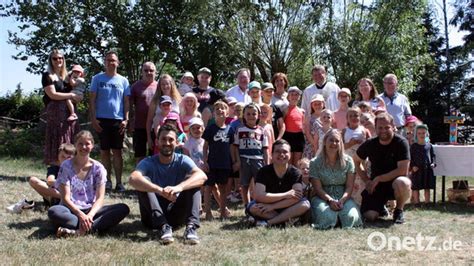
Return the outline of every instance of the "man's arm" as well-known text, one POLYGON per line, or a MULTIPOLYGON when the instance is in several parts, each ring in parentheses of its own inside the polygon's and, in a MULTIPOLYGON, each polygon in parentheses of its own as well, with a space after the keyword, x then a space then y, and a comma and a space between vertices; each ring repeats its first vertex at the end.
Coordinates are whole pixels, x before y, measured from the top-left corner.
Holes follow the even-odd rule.
POLYGON ((408 173, 410 160, 402 160, 397 162, 397 168, 387 173, 377 176, 373 181, 377 180, 379 182, 387 182, 392 180, 400 176, 408 176, 408 173))
POLYGON ((187 190, 198 187, 201 187, 207 179, 207 177, 205 173, 200 169, 196 166, 191 170, 191 171, 186 179, 184 180, 179 184, 175 186, 168 186, 163 189, 164 193, 168 194, 167 198, 175 196, 181 192, 185 190, 187 190))
POLYGON ((266 186, 261 183, 256 183, 255 186, 255 200, 260 203, 273 203, 281 201, 287 199, 291 199, 298 200, 301 198, 302 194, 300 191, 298 194, 298 192, 292 189, 286 192, 282 193, 268 193, 264 190, 266 190, 266 186))
POLYGON ((96 117, 96 92, 90 92, 89 109, 90 120, 92 125, 92 126, 96 132, 100 133, 102 130, 102 129, 96 117))
POLYGON ((131 173, 131 175, 129 180, 129 184, 135 188, 137 190, 143 192, 150 192, 157 193, 161 196, 163 192, 163 188, 153 183, 139 171, 135 170, 131 173))
POLYGON ((123 134, 124 134, 126 129, 129 122, 129 115, 130 105, 129 96, 124 96, 124 115, 122 123, 121 121, 120 129, 120 133, 123 134))
POLYGON ((354 154, 353 158, 355 166, 356 173, 358 174, 365 183, 370 180, 370 179, 367 173, 367 169, 365 169, 362 165, 363 160, 356 154, 354 154))

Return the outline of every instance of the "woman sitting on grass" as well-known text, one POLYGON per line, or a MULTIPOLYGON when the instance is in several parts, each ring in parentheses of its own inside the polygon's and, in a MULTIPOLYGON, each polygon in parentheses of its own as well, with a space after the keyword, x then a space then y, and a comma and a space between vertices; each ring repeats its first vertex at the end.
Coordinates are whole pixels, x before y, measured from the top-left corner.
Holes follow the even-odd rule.
POLYGON ((61 195, 61 203, 50 208, 48 214, 51 221, 58 227, 57 232, 57 237, 84 235, 90 232, 102 232, 116 225, 126 217, 129 213, 129 207, 124 204, 118 204, 103 206, 103 202, 105 194, 106 171, 103 165, 99 162, 89 157, 94 145, 93 135, 88 131, 83 130, 75 136, 76 155, 71 159, 65 161, 61 166, 58 176, 57 182, 61 195))
POLYGON ((344 153, 344 146, 341 133, 334 129, 326 133, 323 140, 323 146, 320 155, 310 162, 310 177, 313 188, 317 195, 312 199, 311 203, 313 227, 319 229, 328 229, 336 226, 338 220, 343 228, 349 228, 362 225, 362 222, 359 208, 351 198, 355 174, 354 164, 352 158, 344 153))

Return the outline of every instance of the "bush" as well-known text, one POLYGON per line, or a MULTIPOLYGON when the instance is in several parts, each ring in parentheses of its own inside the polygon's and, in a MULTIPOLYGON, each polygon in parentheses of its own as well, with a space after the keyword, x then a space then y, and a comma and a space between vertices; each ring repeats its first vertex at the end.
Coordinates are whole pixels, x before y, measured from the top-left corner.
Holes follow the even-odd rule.
POLYGON ((43 154, 43 136, 38 128, 30 128, 26 129, 13 129, 15 130, 7 129, 0 132, 0 155, 9 156, 15 158, 23 157, 27 157, 42 158, 43 154))

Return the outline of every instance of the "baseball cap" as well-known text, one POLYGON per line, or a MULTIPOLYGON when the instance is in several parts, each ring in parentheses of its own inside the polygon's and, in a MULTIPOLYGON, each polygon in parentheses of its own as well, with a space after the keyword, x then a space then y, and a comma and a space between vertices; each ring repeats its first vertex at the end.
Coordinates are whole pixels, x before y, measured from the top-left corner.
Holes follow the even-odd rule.
POLYGON ((259 82, 257 81, 253 81, 249 83, 248 88, 250 90, 254 88, 262 89, 261 88, 261 86, 259 82))
POLYGON ((411 115, 407 117, 405 123, 405 124, 413 122, 416 122, 420 120, 416 117, 417 116, 411 115))
POLYGON ((301 95, 302 93, 302 91, 296 86, 292 86, 288 89, 288 93, 292 92, 296 92, 301 95))
POLYGON ((164 95, 160 97, 160 104, 167 103, 168 103, 172 104, 173 102, 170 96, 164 95))
POLYGON ((313 95, 311 99, 311 103, 316 101, 325 102, 323 95, 319 94, 314 94, 316 95, 313 95))
POLYGON ((210 69, 206 67, 203 67, 199 69, 198 74, 205 73, 209 75, 211 75, 211 71, 210 69))
POLYGON ((193 78, 194 80, 194 77, 192 73, 188 71, 184 73, 182 77, 185 78, 190 77, 188 78, 193 78))
POLYGON ((274 91, 275 89, 272 83, 268 82, 266 82, 262 84, 262 90, 266 90, 270 89, 274 91))
POLYGON ((343 88, 338 92, 338 96, 342 93, 344 92, 345 93, 349 95, 350 98, 351 94, 351 91, 347 88, 343 88))
POLYGON ((190 128, 194 125, 201 125, 199 126, 204 127, 204 124, 202 119, 197 117, 193 117, 189 122, 189 128, 190 128))
POLYGON ((226 99, 228 104, 230 105, 231 104, 237 103, 237 99, 236 98, 231 96, 232 97, 227 97, 226 99))
POLYGON ((171 112, 163 119, 164 123, 169 120, 172 120, 177 122, 178 129, 182 132, 184 132, 181 124, 179 114, 175 112, 171 112))

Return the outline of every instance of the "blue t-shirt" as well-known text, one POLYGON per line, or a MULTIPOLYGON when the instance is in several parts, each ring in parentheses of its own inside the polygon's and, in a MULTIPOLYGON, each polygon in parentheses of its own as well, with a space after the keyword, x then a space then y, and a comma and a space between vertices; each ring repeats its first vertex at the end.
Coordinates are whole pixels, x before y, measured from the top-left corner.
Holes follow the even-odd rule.
POLYGON ((228 125, 230 126, 229 133, 231 136, 230 143, 234 143, 234 135, 237 129, 238 128, 242 125, 242 121, 241 123, 240 119, 237 119, 233 121, 228 125))
POLYGON ((231 128, 228 124, 223 128, 218 127, 215 123, 207 126, 203 134, 202 138, 208 142, 209 151, 208 156, 208 160, 209 168, 214 169, 230 169, 232 168, 230 148, 231 143, 230 140, 231 138, 229 129, 231 128))
POLYGON ((128 80, 124 77, 118 74, 112 77, 109 76, 105 73, 101 73, 96 75, 92 78, 91 85, 91 92, 96 93, 96 118, 101 118, 123 120, 124 118, 124 96, 130 96, 130 91, 129 84, 128 80))
POLYGON ((174 186, 180 184, 185 178, 189 174, 190 174, 193 168, 197 167, 190 157, 185 155, 181 154, 174 153, 173 161, 169 164, 162 164, 159 159, 158 155, 151 156, 144 159, 137 165, 136 170, 142 173, 142 175, 150 178, 151 182, 161 187, 174 186))

